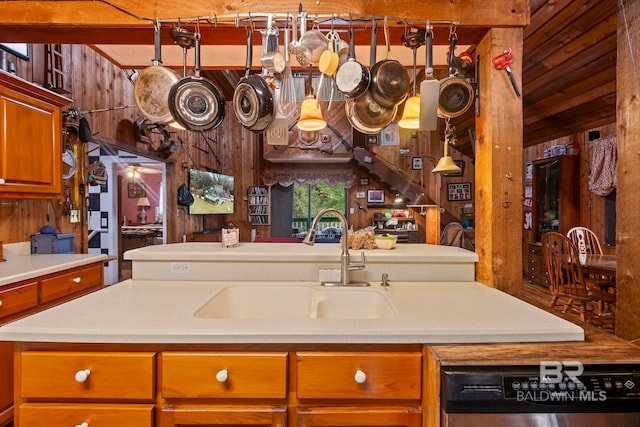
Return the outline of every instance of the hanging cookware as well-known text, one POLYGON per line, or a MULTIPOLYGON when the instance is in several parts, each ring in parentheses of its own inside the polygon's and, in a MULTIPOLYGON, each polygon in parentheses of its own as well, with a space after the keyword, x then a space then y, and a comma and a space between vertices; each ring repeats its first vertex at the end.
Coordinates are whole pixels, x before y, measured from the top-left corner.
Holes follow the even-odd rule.
POLYGON ((372 96, 378 103, 387 107, 393 107, 403 102, 406 98, 410 89, 410 78, 408 72, 400 62, 392 58, 390 49, 388 24, 385 19, 384 27, 386 50, 386 59, 376 62, 371 69, 371 82, 369 88, 372 96))
POLYGON ((437 127, 437 118, 439 97, 440 83, 433 75, 433 28, 429 25, 427 25, 425 36, 426 52, 426 66, 425 70, 426 78, 420 83, 420 104, 419 131, 434 131, 437 127))
POLYGON ((462 115, 470 108, 474 101, 474 90, 470 83, 464 78, 456 77, 455 56, 455 47, 457 39, 457 35, 454 31, 450 37, 450 45, 448 62, 449 64, 449 77, 440 81, 438 113, 441 117, 448 118, 454 118, 462 115))
MULTIPOLYGON (((397 112, 397 106, 387 107, 380 104, 372 98, 370 88, 365 90, 364 94, 356 98, 347 98, 345 105, 345 111, 347 118, 353 127, 362 133, 367 134, 377 134, 390 124, 394 119, 397 112)), ((372 24, 370 58, 370 65, 376 64, 377 25, 374 19, 372 24)))
POLYGON ((155 57, 153 60, 153 65, 141 71, 136 79, 134 87, 134 94, 135 102, 142 115, 153 123, 165 124, 174 121, 169 107, 168 96, 169 92, 178 79, 177 75, 171 70, 160 65, 162 63, 161 58, 160 26, 158 23, 154 29, 154 37, 155 57))
POLYGON ((195 41, 195 49, 194 76, 185 76, 174 84, 169 93, 169 108, 174 119, 185 128, 192 131, 203 131, 215 128, 221 124, 225 115, 225 100, 223 94, 214 83, 207 79, 200 76, 200 33, 196 31, 194 35, 195 41))
POLYGON ((355 44, 353 27, 349 27, 349 49, 348 60, 338 68, 335 77, 335 81, 337 89, 348 98, 356 98, 364 94, 368 90, 370 79, 370 70, 355 59, 355 44))
POLYGON ((252 33, 251 29, 247 28, 247 52, 245 76, 239 82, 234 91, 233 104, 236 117, 243 127, 253 132, 262 132, 270 126, 274 117, 274 101, 272 92, 268 84, 260 75, 249 75, 252 62, 252 33))

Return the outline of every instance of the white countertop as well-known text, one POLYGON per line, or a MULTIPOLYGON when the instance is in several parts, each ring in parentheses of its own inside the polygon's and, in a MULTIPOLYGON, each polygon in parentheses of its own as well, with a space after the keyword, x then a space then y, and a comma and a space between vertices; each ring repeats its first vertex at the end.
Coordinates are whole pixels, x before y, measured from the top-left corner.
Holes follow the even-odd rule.
POLYGON ((17 243, 15 244, 9 244, 4 246, 5 262, 0 262, 0 286, 49 274, 99 261, 106 261, 109 257, 103 254, 94 255, 90 254, 30 254, 29 243, 17 243))
MULTIPOLYGON (((129 260, 160 261, 208 261, 212 260, 221 261, 235 261, 242 260, 278 262, 321 261, 335 262, 341 251, 340 245, 336 243, 318 243, 312 246, 301 243, 240 243, 238 247, 223 248, 220 242, 190 242, 162 245, 149 246, 128 251, 124 255, 124 259, 129 260)), ((478 257, 476 253, 461 248, 437 245, 415 244, 398 244, 394 250, 375 249, 371 250, 363 250, 368 261, 394 263, 400 261, 404 263, 426 262, 439 263, 443 262, 452 263, 474 263, 478 261, 478 257)), ((361 250, 350 249, 351 256, 357 258, 361 250)))
MULTIPOLYGON (((260 319, 206 319, 193 317, 197 310, 225 287, 260 283, 226 282, 133 281, 128 280, 53 308, 0 327, 0 340, 43 342, 124 343, 423 343, 482 343, 517 342, 582 341, 585 335, 580 327, 497 290, 476 282, 395 282, 386 290, 374 283, 369 289, 383 293, 397 311, 396 317, 381 319, 260 319)), ((286 282, 287 285, 320 286, 315 283, 286 282)))

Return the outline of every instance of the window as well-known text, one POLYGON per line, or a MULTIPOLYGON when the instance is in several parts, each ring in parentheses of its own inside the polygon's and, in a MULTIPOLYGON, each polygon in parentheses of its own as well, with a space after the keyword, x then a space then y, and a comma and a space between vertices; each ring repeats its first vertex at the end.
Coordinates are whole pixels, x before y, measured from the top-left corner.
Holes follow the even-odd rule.
MULTIPOLYGON (((294 196, 293 205, 292 228, 293 237, 304 237, 313 219, 318 212, 325 208, 334 208, 346 214, 346 189, 341 185, 332 186, 322 183, 312 184, 294 185, 294 196)), ((316 242, 338 242, 342 234, 341 224, 338 218, 333 216, 326 216, 321 219, 317 229, 316 242)))

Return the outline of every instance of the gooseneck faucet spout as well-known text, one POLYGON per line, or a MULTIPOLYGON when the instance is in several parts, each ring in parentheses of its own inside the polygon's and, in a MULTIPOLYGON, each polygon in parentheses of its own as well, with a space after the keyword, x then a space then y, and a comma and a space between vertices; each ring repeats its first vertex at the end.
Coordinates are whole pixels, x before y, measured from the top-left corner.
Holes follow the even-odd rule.
POLYGON ((342 250, 340 259, 341 263, 340 274, 340 282, 323 282, 322 285, 327 286, 369 286, 369 282, 351 282, 349 273, 351 270, 362 269, 365 267, 365 261, 364 252, 361 252, 361 261, 357 263, 350 263, 350 259, 347 236, 348 230, 348 226, 346 218, 342 213, 334 208, 324 208, 315 217, 303 241, 306 245, 314 245, 316 236, 316 229, 318 221, 326 214, 333 214, 340 220, 343 231, 341 246, 342 250))

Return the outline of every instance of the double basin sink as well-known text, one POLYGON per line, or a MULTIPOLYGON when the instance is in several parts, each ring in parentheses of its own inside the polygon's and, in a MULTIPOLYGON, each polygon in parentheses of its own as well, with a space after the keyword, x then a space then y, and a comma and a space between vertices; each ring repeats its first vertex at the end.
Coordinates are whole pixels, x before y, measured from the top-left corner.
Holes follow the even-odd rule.
POLYGON ((232 285, 223 289, 196 311, 194 316, 198 318, 217 319, 376 319, 395 317, 396 312, 383 292, 374 289, 358 288, 326 288, 298 285, 232 285))

